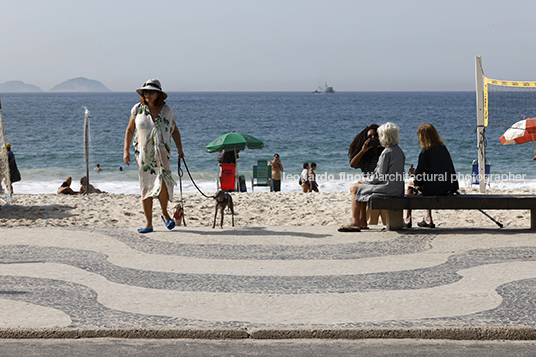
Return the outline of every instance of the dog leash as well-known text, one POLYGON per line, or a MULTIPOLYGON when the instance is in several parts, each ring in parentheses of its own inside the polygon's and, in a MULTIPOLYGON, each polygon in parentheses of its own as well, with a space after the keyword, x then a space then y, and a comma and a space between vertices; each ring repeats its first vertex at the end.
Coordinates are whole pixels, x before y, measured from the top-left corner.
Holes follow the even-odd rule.
MULTIPOLYGON (((193 184, 200 193, 206 198, 210 198, 214 199, 216 197, 214 196, 208 196, 202 192, 195 182, 189 170, 185 160, 183 157, 182 160, 184 163, 184 165, 189 176, 193 184)), ((178 164, 179 170, 180 172, 182 170, 180 164, 181 159, 179 156, 179 162, 178 164)), ((179 172, 179 177, 181 177, 181 173, 179 172)), ((182 188, 181 191, 182 193, 182 188)))
POLYGON ((180 201, 181 203, 175 208, 175 212, 174 217, 179 220, 179 226, 182 222, 186 228, 187 225, 185 219, 184 203, 183 199, 182 180, 183 173, 182 169, 180 165, 180 159, 179 157, 178 166, 179 183, 180 187, 180 201))
POLYGON ((183 171, 181 167, 181 161, 179 156, 178 165, 178 169, 179 183, 180 189, 181 201, 181 205, 183 202, 182 187, 182 183, 183 171))

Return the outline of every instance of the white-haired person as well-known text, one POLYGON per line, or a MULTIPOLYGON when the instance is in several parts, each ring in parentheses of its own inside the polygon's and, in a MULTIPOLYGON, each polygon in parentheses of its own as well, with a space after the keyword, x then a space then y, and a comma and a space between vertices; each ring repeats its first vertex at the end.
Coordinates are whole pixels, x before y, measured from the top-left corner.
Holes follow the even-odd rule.
POLYGON ((352 215, 358 218, 358 225, 344 225, 337 229, 341 232, 358 232, 362 229, 368 229, 366 215, 366 204, 372 196, 392 196, 397 197, 404 196, 404 189, 405 185, 404 176, 405 156, 402 150, 399 146, 399 127, 391 121, 379 126, 377 130, 380 142, 384 149, 379 158, 374 172, 363 179, 359 184, 356 194, 356 199, 357 204, 352 207, 353 210, 352 215))

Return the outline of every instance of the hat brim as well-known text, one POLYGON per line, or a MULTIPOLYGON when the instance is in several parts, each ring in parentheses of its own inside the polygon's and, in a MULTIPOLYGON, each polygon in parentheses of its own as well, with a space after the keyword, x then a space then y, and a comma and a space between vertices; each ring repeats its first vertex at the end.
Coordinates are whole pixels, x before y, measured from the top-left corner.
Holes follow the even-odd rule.
POLYGON ((160 92, 163 96, 163 97, 165 100, 168 96, 165 92, 154 87, 150 86, 146 86, 146 87, 139 88, 135 91, 141 96, 143 96, 143 91, 146 90, 152 90, 160 92))

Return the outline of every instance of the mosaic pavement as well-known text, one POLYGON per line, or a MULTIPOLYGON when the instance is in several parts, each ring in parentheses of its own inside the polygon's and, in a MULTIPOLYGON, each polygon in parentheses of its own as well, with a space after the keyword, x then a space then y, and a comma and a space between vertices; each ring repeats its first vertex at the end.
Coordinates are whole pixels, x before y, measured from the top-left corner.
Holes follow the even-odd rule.
POLYGON ((180 227, 170 232, 161 231, 146 235, 123 229, 0 228, 0 328, 129 329, 233 328, 246 329, 360 329, 463 328, 534 328, 536 320, 536 235, 526 230, 415 229, 398 233, 373 229, 359 233, 337 233, 335 227, 297 227, 213 229, 180 227))

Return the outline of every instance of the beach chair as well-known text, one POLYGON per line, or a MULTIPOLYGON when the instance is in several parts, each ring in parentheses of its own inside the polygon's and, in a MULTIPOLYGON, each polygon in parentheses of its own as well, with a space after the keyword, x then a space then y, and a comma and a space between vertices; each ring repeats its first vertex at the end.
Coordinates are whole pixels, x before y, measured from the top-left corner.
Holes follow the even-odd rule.
POLYGON ((254 186, 270 187, 271 181, 271 166, 268 166, 268 160, 257 160, 253 167, 252 188, 252 193, 254 190, 254 186))
POLYGON ((220 172, 219 189, 226 191, 230 191, 234 192, 236 189, 236 164, 220 164, 220 172))

